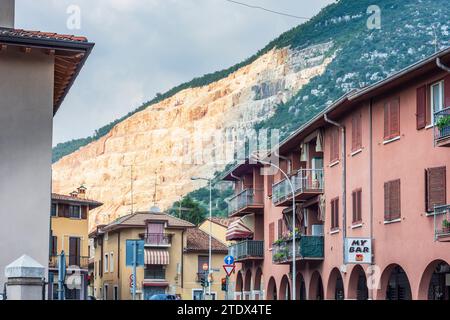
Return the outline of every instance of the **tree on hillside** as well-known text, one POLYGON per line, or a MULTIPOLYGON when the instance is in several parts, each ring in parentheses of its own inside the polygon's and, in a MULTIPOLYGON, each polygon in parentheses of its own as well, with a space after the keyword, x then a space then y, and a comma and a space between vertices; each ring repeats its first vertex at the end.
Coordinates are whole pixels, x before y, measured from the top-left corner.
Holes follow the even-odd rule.
POLYGON ((175 202, 172 208, 169 210, 170 214, 177 217, 190 222, 197 226, 199 224, 205 220, 207 214, 207 210, 196 201, 191 198, 192 197, 187 196, 180 202, 175 202))

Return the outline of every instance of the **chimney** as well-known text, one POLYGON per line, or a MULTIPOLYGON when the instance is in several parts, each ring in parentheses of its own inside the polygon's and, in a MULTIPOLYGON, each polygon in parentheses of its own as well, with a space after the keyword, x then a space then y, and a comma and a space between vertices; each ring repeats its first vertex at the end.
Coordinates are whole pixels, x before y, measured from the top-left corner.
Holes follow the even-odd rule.
POLYGON ((81 185, 81 186, 77 188, 78 197, 82 199, 86 199, 86 192, 87 188, 83 185, 81 185))
POLYGON ((15 0, 0 0, 0 28, 14 28, 15 4, 15 0))

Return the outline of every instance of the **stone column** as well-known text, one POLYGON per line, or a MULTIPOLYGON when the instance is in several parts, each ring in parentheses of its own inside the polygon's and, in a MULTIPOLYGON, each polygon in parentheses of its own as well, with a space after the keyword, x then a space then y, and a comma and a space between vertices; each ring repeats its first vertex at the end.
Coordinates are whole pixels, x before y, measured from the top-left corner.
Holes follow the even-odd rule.
POLYGON ((5 268, 5 275, 7 279, 7 300, 43 300, 43 291, 45 283, 45 267, 41 265, 29 256, 25 255, 13 262, 5 268))

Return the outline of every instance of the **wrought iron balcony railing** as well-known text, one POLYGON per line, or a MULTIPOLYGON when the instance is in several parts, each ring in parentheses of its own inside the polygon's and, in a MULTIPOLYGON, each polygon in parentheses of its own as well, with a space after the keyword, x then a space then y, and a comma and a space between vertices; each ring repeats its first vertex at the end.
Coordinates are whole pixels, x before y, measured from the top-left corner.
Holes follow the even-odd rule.
MULTIPOLYGON (((324 236, 298 236, 295 241, 296 245, 296 260, 320 260, 324 258, 324 236)), ((285 240, 280 240, 273 244, 272 251, 272 260, 274 264, 284 264, 292 261, 293 253, 293 239, 287 239, 285 240)))
POLYGON ((228 206, 228 212, 230 216, 246 208, 254 206, 263 206, 263 190, 250 189, 246 189, 232 198, 230 200, 228 206))
POLYGON ((435 142, 438 142, 443 139, 450 138, 450 107, 448 107, 436 113, 435 112, 434 117, 435 142))
MULTIPOLYGON (((81 269, 87 269, 89 265, 89 257, 72 255, 67 255, 66 254, 65 259, 66 268, 77 267, 81 269)), ((52 268, 57 269, 59 266, 59 255, 53 255, 49 257, 49 268, 52 268)))
POLYGON ((229 254, 234 257, 236 261, 239 261, 255 259, 260 259, 264 258, 264 241, 246 240, 230 246, 229 249, 229 254))
MULTIPOLYGON (((291 176, 290 180, 294 189, 295 195, 306 193, 322 193, 324 188, 323 169, 299 169, 297 173, 291 176)), ((284 201, 292 198, 292 189, 289 180, 285 179, 273 185, 272 194, 272 200, 274 204, 278 204, 284 201)))
POLYGON ((142 236, 144 236, 145 244, 146 246, 163 247, 167 247, 171 246, 172 239, 172 235, 171 234, 151 233, 146 233, 142 236))

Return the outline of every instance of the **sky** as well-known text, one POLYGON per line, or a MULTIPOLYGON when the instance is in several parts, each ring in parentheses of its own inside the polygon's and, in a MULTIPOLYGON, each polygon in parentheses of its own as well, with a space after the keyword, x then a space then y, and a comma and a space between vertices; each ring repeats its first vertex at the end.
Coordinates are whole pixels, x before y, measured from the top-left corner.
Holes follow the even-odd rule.
MULTIPOLYGON (((56 32, 66 34, 83 35, 96 44, 91 55, 54 119, 53 145, 73 139, 90 136, 100 127, 128 113, 155 96, 195 77, 229 67, 248 58, 280 34, 305 21, 239 5, 225 0, 24 0, 16 0, 16 28, 56 32), (80 29, 68 29, 67 21, 73 22, 72 5, 80 10, 80 29)), ((247 4, 303 17, 312 17, 333 0, 239 0, 247 4)))

